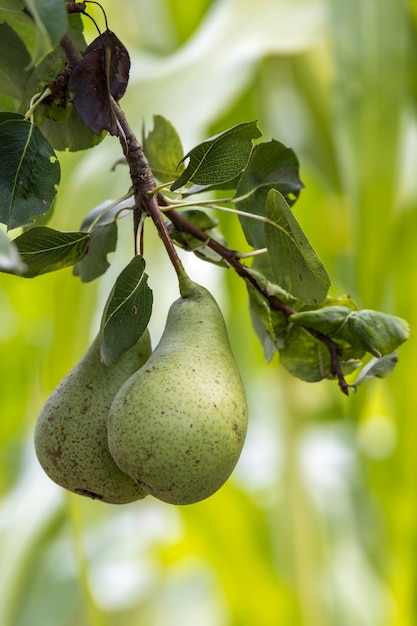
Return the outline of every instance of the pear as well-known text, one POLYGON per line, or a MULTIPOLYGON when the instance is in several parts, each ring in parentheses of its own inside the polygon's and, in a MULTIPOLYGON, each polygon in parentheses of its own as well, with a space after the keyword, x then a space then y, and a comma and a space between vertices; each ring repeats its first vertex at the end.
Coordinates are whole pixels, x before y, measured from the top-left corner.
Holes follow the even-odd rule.
POLYGON ((171 305, 162 337, 148 361, 126 381, 113 400, 109 413, 107 429, 110 453, 120 468, 154 497, 171 504, 190 504, 209 497, 221 487, 231 474, 238 460, 244 443, 247 427, 247 403, 243 384, 229 342, 222 314, 213 296, 203 287, 193 282, 187 277, 181 277, 180 282, 181 297, 171 305))
POLYGON ((40 464, 51 479, 59 485, 75 493, 110 503, 121 504, 144 498, 147 493, 128 476, 122 472, 112 459, 108 449, 106 428, 108 411, 114 397, 124 382, 144 363, 151 353, 150 335, 146 330, 137 343, 110 366, 106 366, 100 359, 100 338, 97 336, 84 356, 59 384, 46 401, 38 418, 35 429, 35 448, 40 464))

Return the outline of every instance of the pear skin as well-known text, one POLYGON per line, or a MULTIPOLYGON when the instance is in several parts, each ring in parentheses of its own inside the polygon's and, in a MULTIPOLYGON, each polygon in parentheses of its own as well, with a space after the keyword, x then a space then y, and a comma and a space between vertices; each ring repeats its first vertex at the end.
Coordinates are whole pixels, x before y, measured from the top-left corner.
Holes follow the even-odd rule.
POLYGON ((165 328, 159 343, 148 361, 124 383, 112 402, 108 418, 108 437, 110 453, 120 468, 149 493, 159 499, 172 504, 190 504, 209 497, 221 487, 231 474, 238 460, 244 443, 247 427, 247 403, 243 384, 229 342, 222 314, 214 298, 206 289, 187 278, 180 282, 181 298, 174 302, 169 311, 165 328))
POLYGON ((112 400, 122 385, 147 359, 151 353, 150 334, 146 330, 137 343, 110 366, 106 366, 100 359, 100 340, 98 335, 84 356, 59 384, 46 401, 39 415, 35 429, 35 450, 40 463, 49 477, 59 485, 73 492, 109 503, 120 504, 134 501, 145 497, 146 492, 128 476, 121 471, 110 455, 107 442, 107 416, 112 400))

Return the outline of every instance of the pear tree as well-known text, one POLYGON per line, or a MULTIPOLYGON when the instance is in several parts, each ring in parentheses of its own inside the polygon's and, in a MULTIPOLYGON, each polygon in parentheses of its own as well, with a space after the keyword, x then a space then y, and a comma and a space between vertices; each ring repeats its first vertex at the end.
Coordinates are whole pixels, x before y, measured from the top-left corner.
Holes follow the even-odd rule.
POLYGON ((184 154, 180 137, 168 119, 155 114, 152 129, 138 138, 119 103, 128 88, 130 62, 129 51, 103 18, 105 26, 89 44, 82 33, 91 2, 7 0, 0 9, 0 152, 0 271, 27 279, 72 266, 74 276, 86 283, 100 278, 109 268, 108 254, 117 250, 118 221, 130 217, 132 226, 132 258, 115 281, 102 312, 100 328, 91 348, 45 402, 36 426, 35 443, 39 461, 53 481, 81 495, 119 504, 151 495, 174 504, 188 504, 210 496, 227 480, 238 460, 245 439, 248 411, 242 381, 229 344, 221 311, 210 293, 187 276, 178 248, 235 273, 245 283, 253 328, 261 343, 267 362, 278 352, 280 364, 294 376, 310 383, 332 378, 346 396, 371 378, 389 376, 398 361, 398 348, 408 338, 409 328, 405 320, 380 311, 361 309, 348 295, 330 296, 330 276, 292 211, 303 189, 296 153, 277 139, 263 141, 257 121, 244 121, 207 139, 184 154), (58 230, 48 225, 60 183, 59 151, 98 150, 100 142, 113 140, 120 142, 121 161, 128 166, 130 185, 123 196, 91 208, 72 232, 58 230), (179 299, 172 304, 162 338, 152 353, 148 330, 154 300, 146 271, 145 222, 153 223, 178 279, 179 299), (221 212, 237 217, 250 252, 231 249, 215 215, 221 212))

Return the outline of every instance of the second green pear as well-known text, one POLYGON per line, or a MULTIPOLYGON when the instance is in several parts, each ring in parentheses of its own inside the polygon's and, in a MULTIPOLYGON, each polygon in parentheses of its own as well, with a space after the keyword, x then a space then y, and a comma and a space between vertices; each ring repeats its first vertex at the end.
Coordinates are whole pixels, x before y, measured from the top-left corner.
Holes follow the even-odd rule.
POLYGON ((220 488, 232 472, 238 460, 244 443, 247 427, 247 404, 243 384, 229 342, 222 314, 215 300, 207 290, 187 278, 180 281, 181 296, 170 308, 164 332, 158 345, 149 359, 121 388, 112 403, 108 419, 108 438, 110 452, 121 469, 148 492, 159 499, 174 504, 190 504, 208 497, 220 488))
POLYGON ((111 402, 122 385, 147 359, 151 352, 149 332, 145 331, 136 344, 122 355, 111 366, 106 366, 100 359, 100 338, 97 336, 84 356, 59 384, 46 401, 37 420, 35 431, 35 447, 39 462, 50 478, 59 485, 75 493, 110 503, 121 504, 137 500, 147 496, 146 492, 127 475, 120 470, 109 453, 107 439, 107 416, 111 402))

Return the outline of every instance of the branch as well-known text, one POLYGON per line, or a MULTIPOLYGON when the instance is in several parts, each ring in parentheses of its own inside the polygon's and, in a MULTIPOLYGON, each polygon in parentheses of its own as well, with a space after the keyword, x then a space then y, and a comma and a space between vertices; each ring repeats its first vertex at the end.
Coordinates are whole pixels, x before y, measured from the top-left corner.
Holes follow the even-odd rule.
MULTIPOLYGON (((288 317, 297 312, 291 307, 276 296, 271 294, 268 287, 262 288, 246 267, 237 257, 236 252, 224 246, 215 240, 207 237, 206 233, 190 222, 179 212, 172 209, 164 212, 166 215, 176 227, 187 232, 204 243, 223 258, 237 273, 241 277, 248 281, 266 298, 272 310, 283 312, 288 317)), ((340 363, 340 357, 341 349, 340 345, 325 335, 322 334, 309 327, 304 327, 306 331, 319 341, 323 343, 329 351, 330 357, 330 372, 338 381, 339 387, 346 396, 349 392, 349 388, 344 377, 340 363)), ((167 206, 163 196, 158 196, 161 206, 167 206)))
MULTIPOLYGON (((156 196, 151 192, 156 188, 156 184, 143 150, 126 119, 125 115, 114 99, 110 95, 110 103, 117 122, 117 135, 129 167, 135 201, 134 220, 135 254, 137 253, 137 232, 143 214, 150 216, 166 249, 167 253, 178 276, 182 276, 185 272, 184 268, 169 234, 163 217, 159 208, 156 196)), ((69 36, 65 35, 61 40, 61 45, 71 65, 75 67, 82 57, 69 36)))
MULTIPOLYGON (((154 223, 156 228, 178 277, 184 276, 185 271, 168 231, 164 218, 159 206, 168 206, 161 194, 155 194, 156 183, 143 150, 126 119, 125 114, 110 95, 112 109, 117 121, 117 135, 129 167, 135 201, 134 220, 135 249, 136 253, 138 227, 144 215, 149 215, 154 223)), ((250 282, 268 301, 271 309, 282 312, 289 317, 296 311, 276 296, 269 293, 268 287, 262 288, 244 265, 240 261, 235 251, 229 249, 213 239, 207 239, 207 234, 191 223, 180 213, 171 208, 165 214, 175 226, 189 233, 204 243, 223 258, 236 272, 239 276, 250 282)), ((324 344, 329 351, 331 362, 330 370, 332 375, 336 377, 342 392, 348 395, 348 386, 344 378, 339 359, 341 350, 339 345, 328 337, 317 332, 313 329, 304 327, 309 333, 324 344)), ((70 63, 74 67, 82 57, 69 37, 65 35, 60 42, 70 63)), ((74 6, 79 3, 69 3, 74 6)))

